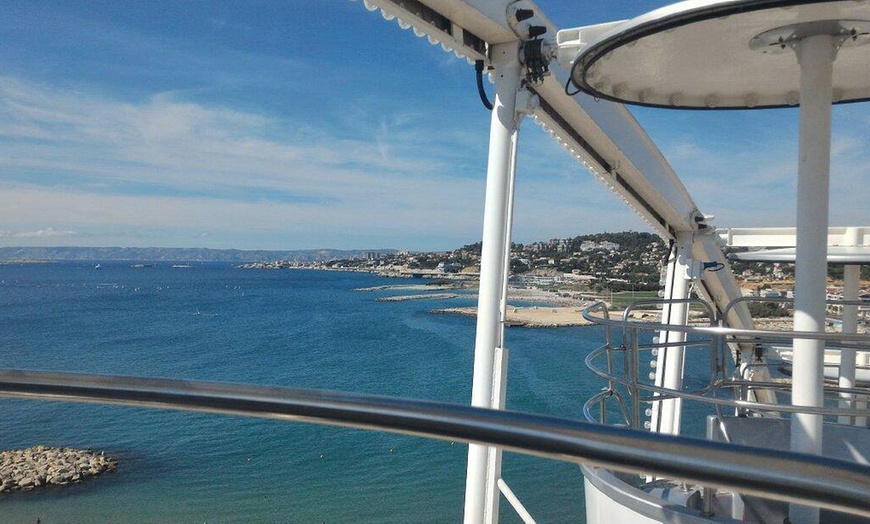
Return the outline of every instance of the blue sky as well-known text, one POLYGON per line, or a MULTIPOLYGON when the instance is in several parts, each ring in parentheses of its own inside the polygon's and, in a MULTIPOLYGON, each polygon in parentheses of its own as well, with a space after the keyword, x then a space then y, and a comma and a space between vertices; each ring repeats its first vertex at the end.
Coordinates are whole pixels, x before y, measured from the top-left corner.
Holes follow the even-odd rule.
MULTIPOLYGON (((357 3, 344 0, 220 1, 6 1, 0 23, 0 245, 154 246, 265 249, 346 248, 451 249, 480 239, 489 115, 477 98, 472 67, 357 3)), ((634 109, 634 113, 668 158, 703 212, 715 214, 718 226, 794 225, 797 110, 699 112, 634 109)), ((603 231, 646 230, 645 224, 528 120, 523 126, 518 169, 514 239, 521 242, 603 231)), ((870 156, 870 103, 834 108, 831 225, 866 225, 870 156)), ((559 28, 633 17, 669 2, 611 0, 579 4, 574 0, 540 0, 539 4, 559 28)))

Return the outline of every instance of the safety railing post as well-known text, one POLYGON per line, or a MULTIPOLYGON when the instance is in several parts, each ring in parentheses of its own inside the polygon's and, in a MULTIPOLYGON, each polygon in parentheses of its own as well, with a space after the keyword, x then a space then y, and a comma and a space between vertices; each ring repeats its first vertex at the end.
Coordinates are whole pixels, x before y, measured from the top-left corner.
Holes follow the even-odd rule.
POLYGON ((638 348, 638 337, 637 328, 631 328, 630 353, 630 359, 632 371, 631 374, 631 389, 630 394, 632 401, 632 415, 631 428, 638 429, 642 428, 640 413, 640 391, 638 387, 639 377, 639 368, 640 358, 638 348))

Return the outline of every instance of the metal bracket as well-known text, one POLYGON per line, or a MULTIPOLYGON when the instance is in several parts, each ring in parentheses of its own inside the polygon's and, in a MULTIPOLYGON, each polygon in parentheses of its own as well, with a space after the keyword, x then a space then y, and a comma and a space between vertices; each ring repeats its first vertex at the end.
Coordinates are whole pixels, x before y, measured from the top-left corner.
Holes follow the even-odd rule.
POLYGON ((532 84, 540 84, 549 73, 549 63, 552 57, 551 50, 552 46, 542 38, 548 32, 548 24, 538 17, 537 6, 526 0, 520 0, 509 5, 506 14, 507 22, 521 43, 518 52, 519 61, 525 68, 525 81, 532 84))
POLYGON ((800 40, 817 35, 829 35, 834 39, 836 47, 855 47, 870 44, 870 21, 864 20, 820 20, 822 21, 803 22, 768 30, 752 38, 748 44, 751 49, 765 53, 781 53, 793 49, 800 40))
POLYGON ((520 62, 526 67, 526 82, 533 84, 539 84, 543 82, 545 76, 550 74, 549 67, 550 57, 545 51, 545 44, 542 39, 538 38, 532 40, 524 41, 520 50, 520 62))
POLYGON ((539 96, 531 92, 528 88, 522 87, 517 91, 516 107, 516 111, 518 119, 524 116, 532 115, 540 106, 540 101, 539 96))

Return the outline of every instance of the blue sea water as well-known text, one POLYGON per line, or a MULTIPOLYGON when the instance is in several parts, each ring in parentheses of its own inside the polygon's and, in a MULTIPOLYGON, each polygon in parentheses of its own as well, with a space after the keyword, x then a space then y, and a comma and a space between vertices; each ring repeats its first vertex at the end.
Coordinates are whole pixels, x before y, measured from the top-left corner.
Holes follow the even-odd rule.
MULTIPOLYGON (((431 308, 474 304, 472 299, 377 302, 376 298, 396 291, 357 292, 356 288, 407 283, 366 274, 301 270, 267 271, 243 270, 219 263, 172 269, 168 264, 136 269, 128 263, 103 262, 97 271, 92 263, 0 265, 0 367, 170 377, 362 392, 467 404, 470 397, 474 319, 428 313, 431 308)), ((359 430, 206 414, 41 401, 0 400, 0 450, 42 444, 100 449, 121 459, 117 472, 74 486, 0 495, 0 521, 7 523, 165 522, 362 523, 460 522, 464 492, 466 445, 359 430)), ((510 351, 508 408, 580 419, 583 400, 600 387, 583 365, 585 354, 604 339, 599 327, 545 329, 508 328, 505 339, 510 351)), ((576 465, 507 454, 503 477, 539 522, 584 522, 582 477, 576 465)), ((506 504, 502 504, 502 522, 521 522, 506 504)))

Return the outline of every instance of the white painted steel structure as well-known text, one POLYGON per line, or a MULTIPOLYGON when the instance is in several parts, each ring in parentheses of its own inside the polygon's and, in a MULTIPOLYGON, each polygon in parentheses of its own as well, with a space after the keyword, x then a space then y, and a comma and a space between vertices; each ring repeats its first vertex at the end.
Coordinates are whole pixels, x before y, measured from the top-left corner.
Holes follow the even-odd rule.
MULTIPOLYGON (((800 128, 798 174, 796 269, 794 325, 795 331, 823 332, 825 328, 826 240, 828 216, 830 156, 831 104, 833 97, 833 63, 836 52, 833 35, 819 34, 797 41, 795 49, 800 67, 800 128)), ((824 341, 796 338, 794 344, 792 404, 803 406, 822 406, 824 402, 824 341)), ((792 418, 791 433, 791 450, 800 452, 820 454, 822 450, 822 415, 798 413, 792 418)), ((790 511, 790 518, 795 524, 819 522, 819 509, 795 505, 790 511)))
MULTIPOLYGON (((677 243, 666 298, 686 297, 691 280, 697 293, 725 312, 729 326, 750 329, 753 323, 744 304, 726 308, 741 293, 731 272, 705 273, 697 270, 699 262, 727 265, 716 235, 660 152, 625 108, 605 100, 677 107, 751 107, 801 105, 817 109, 805 112, 806 128, 826 136, 830 102, 870 98, 862 56, 838 57, 838 69, 825 73, 825 48, 863 43, 864 22, 857 24, 859 36, 848 42, 839 35, 818 36, 818 32, 843 30, 848 24, 828 24, 812 30, 782 31, 783 27, 813 19, 850 20, 860 17, 868 5, 867 1, 807 2, 788 0, 691 0, 631 20, 558 32, 533 2, 526 0, 363 0, 367 8, 376 10, 461 58, 486 61, 493 70, 497 96, 491 131, 472 405, 500 408, 495 382, 504 379, 504 369, 494 365, 496 352, 503 351, 503 310, 510 232, 512 162, 519 116, 514 105, 522 67, 508 57, 508 51, 518 52, 532 25, 546 28, 551 73, 525 89, 537 103, 526 108, 527 113, 599 180, 618 195, 662 237, 677 243), (798 49, 805 72, 766 52, 771 37, 780 37, 798 49), (566 96, 564 86, 569 77, 603 101, 587 95, 566 96), (737 40, 743 47, 731 53, 721 53, 721 43, 737 40), (681 45, 677 54, 671 44, 696 37, 705 45, 681 45), (733 65, 745 66, 749 55, 753 74, 734 74, 733 65), (532 18, 517 22, 517 9, 531 10, 532 18), (603 57, 613 68, 585 67, 603 57), (713 59, 695 52, 705 46, 716 50, 713 59), (802 76, 818 83, 805 82, 805 92, 795 93, 802 76), (638 50, 652 53, 654 59, 636 59, 638 50), (763 79, 762 85, 747 85, 745 78, 763 79), (774 24, 767 13, 783 6, 775 12, 780 18, 774 24), (698 73, 712 63, 717 71, 698 73), (573 67, 572 75, 558 66, 573 67), (572 65, 573 59, 581 50, 584 54, 572 65)), ((811 332, 818 329, 823 306, 816 297, 825 234, 829 145, 804 132, 799 194, 824 191, 825 198, 801 198, 797 231, 801 272, 800 326, 811 332)), ((465 522, 496 522, 500 453, 473 445, 469 453, 465 522)), ((818 340, 813 340, 811 351, 803 351, 814 363, 799 365, 798 382, 808 385, 808 398, 796 401, 811 405, 817 402, 818 340)), ((657 369, 661 383, 678 388, 683 364, 677 346, 661 353, 673 355, 657 369)), ((679 432, 679 401, 656 405, 655 430, 679 432)), ((810 414, 796 432, 797 449, 813 450, 821 443, 815 430, 820 418, 810 414)), ((685 311, 676 306, 668 315, 685 325, 685 311)), ((666 328, 661 335, 668 341, 673 335, 666 328)))
MULTIPOLYGON (((688 325, 689 306, 684 300, 688 298, 691 279, 687 272, 691 257, 691 239, 689 234, 677 234, 677 239, 669 256, 664 289, 666 298, 675 300, 662 305, 662 324, 688 325)), ((680 391, 682 386, 685 357, 683 345, 686 339, 686 333, 679 331, 661 330, 658 337, 663 344, 671 344, 658 352, 656 363, 656 384, 661 387, 680 391)), ((649 430, 659 433, 679 435, 682 409, 682 401, 679 397, 660 401, 653 404, 649 430)))
MULTIPOLYGON (((510 213, 511 178, 516 150, 513 146, 518 128, 516 107, 517 93, 520 87, 520 65, 517 58, 516 47, 509 44, 501 44, 492 47, 492 62, 496 86, 496 96, 492 111, 482 245, 480 282, 471 405, 477 407, 498 408, 500 403, 494 395, 494 380, 496 375, 494 365, 496 348, 502 347, 503 314, 501 310, 505 285, 504 263, 510 240, 508 225, 510 213)), ((498 452, 473 443, 469 448, 467 472, 465 522, 497 522, 497 481, 500 477, 498 452)))
MULTIPOLYGON (((797 240, 796 230, 792 227, 777 227, 773 228, 721 228, 716 231, 723 243, 730 247, 746 247, 750 248, 767 247, 773 248, 780 247, 795 247, 797 240)), ((870 246, 870 226, 864 227, 829 227, 827 233, 827 247, 845 246, 870 246), (856 233, 858 237, 857 241, 851 240, 856 233)))
MULTIPOLYGON (((828 264, 844 264, 843 300, 854 302, 859 301, 861 265, 870 264, 870 246, 864 246, 865 231, 870 231, 870 228, 848 227, 843 231, 841 239, 829 229, 828 235, 827 260, 828 264), (832 238, 841 245, 829 245, 832 238)), ((743 252, 734 254, 734 258, 745 261, 780 262, 795 263, 797 251, 793 248, 778 248, 743 252)), ((838 385, 846 390, 856 388, 856 365, 857 351, 851 348, 840 349, 838 380, 838 385)), ((842 309, 842 323, 841 332, 846 333, 858 333, 858 305, 844 305, 842 309)), ((750 238, 765 239, 775 245, 782 245, 789 242, 796 243, 796 237, 792 234, 787 233, 781 237, 761 235, 751 235, 751 230, 746 230, 750 238)), ((839 420, 841 424, 853 423, 857 426, 866 426, 866 417, 855 417, 853 421, 847 416, 841 416, 839 420)), ((854 394, 843 393, 841 407, 848 408, 853 406, 856 401, 854 394)), ((744 238, 741 242, 745 247, 766 247, 758 244, 749 246, 744 238)), ((730 238, 725 231, 722 238, 730 238)))
MULTIPOLYGON (((617 104, 602 103, 584 95, 569 98, 563 91, 568 72, 556 68, 555 63, 551 65, 552 74, 531 91, 540 98, 537 107, 530 108, 530 115, 603 183, 617 194, 664 238, 675 239, 679 231, 684 239, 681 265, 693 258, 726 263, 711 230, 703 228, 704 218, 667 162, 627 110, 617 104)), ((508 22, 509 9, 529 8, 537 15, 524 23, 546 26, 550 35, 556 35, 556 29, 532 2, 494 1, 482 0, 462 2, 439 1, 405 2, 390 0, 366 0, 366 6, 372 9, 380 8, 386 19, 398 18, 399 26, 412 28, 416 33, 468 60, 484 58, 483 41, 493 50, 519 46, 517 33, 524 29, 508 22)), ((496 274, 496 259, 509 243, 509 232, 501 229, 510 213, 505 207, 510 191, 503 186, 507 172, 506 115, 499 113, 497 105, 490 137, 501 136, 497 143, 491 143, 487 182, 487 195, 478 326, 475 349, 473 405, 498 407, 492 395, 493 374, 492 354, 501 343, 503 325, 498 318, 496 306, 504 297, 501 275, 496 274)), ((494 522, 497 518, 495 482, 499 473, 499 453, 474 447, 470 450, 466 494, 466 522, 494 522)), ((716 303, 724 305, 740 293, 731 274, 722 273, 706 278, 699 291, 716 303)), ((490 65, 496 66, 496 97, 504 102, 509 96, 495 56, 490 53, 490 65)), ((745 309, 738 308, 731 311, 732 323, 742 327, 751 327, 751 319, 745 309)), ((676 274, 685 274, 687 267, 675 267, 676 274)), ((683 367, 678 359, 671 359, 672 366, 683 367)))
POLYGON ((687 0, 657 9, 603 31, 594 26, 585 29, 596 33, 581 49, 583 53, 572 70, 572 81, 587 92, 617 102, 666 108, 733 109, 797 106, 803 100, 799 92, 801 75, 792 50, 799 42, 818 32, 843 39, 835 44, 841 49, 833 79, 836 89, 833 102, 844 102, 870 99, 870 86, 867 81, 866 52, 851 49, 866 44, 870 29, 864 0, 687 0), (856 29, 855 39, 851 38, 851 29, 856 29))
MULTIPOLYGON (((830 155, 831 103, 870 99, 870 55, 847 48, 870 43, 870 4, 858 1, 823 2, 706 0, 681 2, 611 28, 581 52, 572 68, 572 82, 586 92, 616 101, 663 107, 724 108, 749 108, 800 105, 800 123, 796 243, 795 332, 824 332, 825 316, 826 240, 827 233, 830 155)), ((792 401, 795 406, 821 407, 823 403, 824 342, 817 339, 795 338, 792 401)), ((796 412, 791 423, 791 450, 820 454, 822 449, 822 415, 796 412)), ((789 516, 793 523, 818 523, 818 509, 794 505, 789 516)))
MULTIPOLYGON (((860 263, 848 263, 844 267, 843 299, 847 301, 859 301, 860 285, 860 276, 861 268, 860 263)), ((846 349, 841 354, 839 384, 840 388, 854 388, 856 384, 856 371, 857 351, 853 349, 846 349)), ((842 332, 847 333, 858 333, 858 307, 853 305, 843 306, 842 317, 842 332)), ((857 228, 851 228, 847 233, 846 243, 857 246, 862 242, 862 231, 857 228)), ((852 407, 856 400, 855 395, 843 394, 844 399, 841 403, 841 407, 852 407)), ((853 424, 860 426, 866 426, 866 417, 857 417, 853 424)), ((870 249, 867 249, 863 263, 870 263, 870 249)), ((846 424, 852 422, 846 417, 842 417, 839 422, 846 424)))

